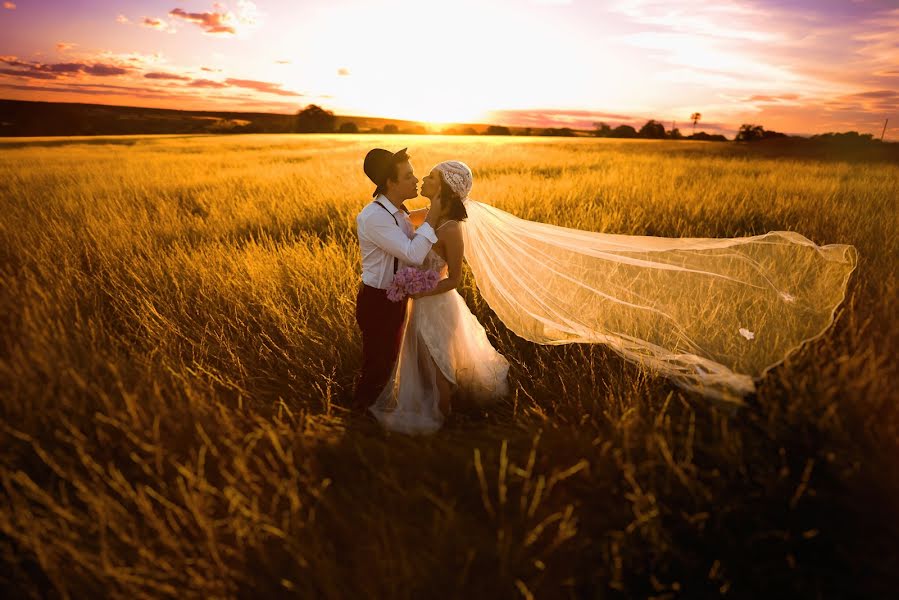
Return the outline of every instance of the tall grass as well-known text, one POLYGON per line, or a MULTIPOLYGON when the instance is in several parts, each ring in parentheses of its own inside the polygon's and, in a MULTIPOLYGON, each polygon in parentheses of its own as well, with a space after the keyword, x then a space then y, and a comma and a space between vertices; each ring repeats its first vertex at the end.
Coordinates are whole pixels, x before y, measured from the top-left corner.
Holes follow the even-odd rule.
POLYGON ((899 165, 762 158, 736 145, 639 141, 262 135, 226 137, 132 137, 0 142, 0 448, 0 583, 5 591, 32 597, 498 597, 841 597, 895 592, 899 570, 899 413, 897 388, 899 165), (372 192, 360 168, 365 151, 374 146, 409 149, 420 178, 439 160, 461 158, 475 169, 474 197, 529 219, 598 231, 659 236, 730 237, 793 229, 819 243, 853 243, 862 257, 834 327, 769 374, 748 406, 730 415, 617 358, 601 346, 537 347, 510 334, 483 303, 469 274, 461 291, 498 349, 512 361, 513 396, 487 414, 468 414, 430 438, 385 433, 346 410, 362 353, 353 314, 359 267, 354 218, 372 192))

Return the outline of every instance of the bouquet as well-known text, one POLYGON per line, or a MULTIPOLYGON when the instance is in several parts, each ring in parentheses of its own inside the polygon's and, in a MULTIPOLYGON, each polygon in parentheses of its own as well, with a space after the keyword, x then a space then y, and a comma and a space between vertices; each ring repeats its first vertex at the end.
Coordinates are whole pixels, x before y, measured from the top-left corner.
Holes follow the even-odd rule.
POLYGON ((389 300, 396 302, 414 294, 430 291, 436 286, 439 280, 439 274, 435 271, 418 269, 414 267, 404 267, 397 272, 387 290, 387 296, 389 300))

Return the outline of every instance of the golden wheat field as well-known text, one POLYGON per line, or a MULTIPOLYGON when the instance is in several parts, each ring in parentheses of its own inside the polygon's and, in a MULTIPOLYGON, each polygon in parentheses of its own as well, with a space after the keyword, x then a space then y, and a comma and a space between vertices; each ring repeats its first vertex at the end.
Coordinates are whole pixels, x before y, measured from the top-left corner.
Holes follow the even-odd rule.
POLYGON ((886 597, 899 586, 899 410, 897 406, 899 165, 765 157, 737 144, 542 138, 246 135, 0 140, 0 448, 0 585, 5 597, 117 598, 515 598, 886 597), (498 350, 511 360, 512 397, 487 413, 469 414, 429 438, 388 434, 347 410, 362 352, 353 310, 360 272, 354 217, 372 194, 361 167, 366 150, 408 147, 419 178, 441 159, 461 158, 475 170, 473 197, 529 219, 603 232, 678 237, 733 237, 791 229, 821 244, 853 244, 861 257, 833 327, 769 373, 745 407, 727 412, 623 361, 600 345, 533 345, 509 333, 481 299, 469 272, 460 290, 498 350))

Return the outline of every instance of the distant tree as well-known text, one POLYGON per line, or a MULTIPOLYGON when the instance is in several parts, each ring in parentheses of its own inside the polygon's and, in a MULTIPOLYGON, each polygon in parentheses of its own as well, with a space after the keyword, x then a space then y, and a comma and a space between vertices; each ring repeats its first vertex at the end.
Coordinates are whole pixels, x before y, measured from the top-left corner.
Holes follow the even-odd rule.
POLYGON ((880 139, 874 139, 872 134, 860 134, 856 131, 842 132, 844 133, 830 132, 822 134, 814 135, 809 139, 817 141, 839 143, 849 143, 847 144, 874 142, 880 143, 880 139))
POLYGON ((316 105, 312 104, 297 113, 296 126, 296 131, 302 133, 328 133, 333 131, 336 119, 333 113, 322 108, 316 105))
POLYGON ((760 125, 742 124, 738 133, 734 141, 743 142, 750 142, 759 140, 763 138, 764 127, 760 125))
POLYGON ((402 130, 402 133, 407 134, 414 134, 419 135, 427 133, 426 129, 420 125, 414 125, 402 130))
POLYGON ((637 132, 632 126, 626 125, 621 125, 612 130, 610 137, 617 138, 633 138, 637 137, 637 132))
POLYGON ((468 127, 463 130, 462 134, 465 135, 477 135, 477 131, 473 128, 472 127, 468 127))
POLYGON ((573 130, 570 128, 546 128, 542 130, 540 135, 544 136, 557 137, 572 137, 575 135, 573 130))
POLYGON ((690 135, 687 139, 695 140, 710 141, 727 141, 727 138, 724 136, 719 134, 711 135, 703 131, 699 133, 690 135))
POLYGON ((396 124, 385 124, 382 130, 384 134, 397 134, 399 130, 396 124))
POLYGON ((597 137, 610 137, 612 130, 610 126, 604 122, 594 122, 594 128, 593 135, 597 137))
POLYGON ((743 142, 749 142, 758 141, 763 139, 782 138, 788 137, 786 134, 774 131, 766 131, 762 125, 742 124, 734 141, 743 142))
POLYGON ((509 128, 504 126, 490 125, 486 131, 486 135, 511 135, 509 128))
POLYGON ((528 127, 523 129, 518 133, 518 135, 525 136, 531 136, 532 134, 532 128, 528 127))
POLYGON ((693 134, 695 134, 695 128, 698 121, 701 120, 702 115, 698 112, 695 112, 691 114, 690 118, 693 123, 693 134))
POLYGON ((663 139, 665 136, 665 130, 663 124, 655 120, 648 120, 638 132, 638 136, 642 138, 655 139, 663 139))
POLYGON ((669 131, 667 136, 669 139, 680 140, 678 139, 683 139, 683 135, 681 133, 678 128, 674 127, 670 132, 669 131))
POLYGON ((359 132, 358 126, 353 122, 343 122, 340 126, 338 131, 341 133, 354 134, 359 132))

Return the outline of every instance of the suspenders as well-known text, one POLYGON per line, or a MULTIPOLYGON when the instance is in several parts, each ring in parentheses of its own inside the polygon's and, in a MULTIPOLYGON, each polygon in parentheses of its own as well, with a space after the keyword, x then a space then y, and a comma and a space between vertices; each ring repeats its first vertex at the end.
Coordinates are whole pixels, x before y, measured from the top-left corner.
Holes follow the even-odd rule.
MULTIPOLYGON (((376 203, 389 213, 390 213, 399 228, 399 225, 396 216, 392 213, 381 203, 377 200, 373 201, 376 203)), ((398 267, 398 258, 394 255, 393 273, 396 274, 398 267)), ((406 207, 402 207, 403 211, 409 213, 405 208, 406 207)))

